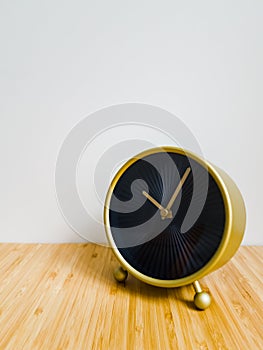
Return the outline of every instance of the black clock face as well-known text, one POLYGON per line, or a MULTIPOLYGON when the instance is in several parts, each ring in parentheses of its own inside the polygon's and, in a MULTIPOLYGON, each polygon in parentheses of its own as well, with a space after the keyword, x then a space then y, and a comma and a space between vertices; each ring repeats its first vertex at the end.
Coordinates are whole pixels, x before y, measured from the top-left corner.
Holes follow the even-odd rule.
POLYGON ((189 276, 196 272, 206 265, 215 253, 222 239, 225 225, 225 209, 222 194, 217 184, 205 167, 193 159, 175 152, 166 152, 160 151, 146 156, 133 162, 120 176, 113 190, 109 203, 109 222, 111 235, 119 252, 128 264, 144 275, 157 279, 166 280, 175 280, 189 276))

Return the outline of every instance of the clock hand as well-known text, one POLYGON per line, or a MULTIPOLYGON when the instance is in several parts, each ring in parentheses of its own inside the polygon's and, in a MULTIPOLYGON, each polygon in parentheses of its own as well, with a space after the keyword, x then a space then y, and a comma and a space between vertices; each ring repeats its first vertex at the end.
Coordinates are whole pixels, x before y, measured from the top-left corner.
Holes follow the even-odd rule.
POLYGON ((189 174, 191 170, 191 169, 192 168, 188 167, 185 172, 178 185, 167 206, 166 209, 169 210, 170 210, 181 189, 189 174))
POLYGON ((157 208, 161 210, 165 210, 163 206, 156 201, 153 197, 149 195, 146 191, 142 191, 142 194, 154 204, 157 208))
POLYGON ((165 209, 162 205, 161 205, 151 196, 145 191, 142 191, 142 194, 148 199, 159 209, 160 209, 160 213, 161 217, 163 220, 167 217, 168 218, 172 218, 172 216, 170 210, 165 209))

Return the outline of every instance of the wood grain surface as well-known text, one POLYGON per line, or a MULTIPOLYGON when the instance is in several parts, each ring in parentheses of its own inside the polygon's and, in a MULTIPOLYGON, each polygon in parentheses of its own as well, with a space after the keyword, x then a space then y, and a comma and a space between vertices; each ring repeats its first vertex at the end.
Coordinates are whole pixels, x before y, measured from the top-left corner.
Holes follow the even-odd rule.
POLYGON ((173 289, 164 289, 147 285, 130 276, 125 284, 119 284, 113 279, 112 271, 118 264, 109 248, 91 244, 0 244, 0 349, 18 350, 23 349, 41 349, 50 350, 57 349, 88 350, 93 349, 118 350, 133 349, 160 350, 173 349, 254 349, 263 350, 263 247, 241 247, 233 259, 223 267, 200 281, 202 286, 211 293, 213 300, 210 308, 204 311, 197 311, 192 303, 194 292, 192 285, 173 289))

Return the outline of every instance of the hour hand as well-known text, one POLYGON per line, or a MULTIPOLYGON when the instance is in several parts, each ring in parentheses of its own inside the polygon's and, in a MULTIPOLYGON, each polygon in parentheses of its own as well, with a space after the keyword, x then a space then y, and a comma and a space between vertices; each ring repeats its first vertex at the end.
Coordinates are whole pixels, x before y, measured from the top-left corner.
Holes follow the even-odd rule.
POLYGON ((155 205, 158 209, 163 210, 165 210, 163 206, 157 202, 154 198, 145 191, 142 191, 142 194, 155 205))
POLYGON ((171 218, 172 217, 170 211, 166 209, 160 204, 150 195, 145 191, 142 191, 142 194, 149 200, 159 209, 160 209, 160 214, 162 219, 169 218, 171 218))

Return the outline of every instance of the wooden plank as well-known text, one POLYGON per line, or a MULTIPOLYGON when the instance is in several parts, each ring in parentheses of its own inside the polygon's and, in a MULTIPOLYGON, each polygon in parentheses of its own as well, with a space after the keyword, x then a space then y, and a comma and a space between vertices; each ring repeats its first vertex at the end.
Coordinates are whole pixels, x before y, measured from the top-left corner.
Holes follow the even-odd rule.
POLYGON ((108 349, 247 349, 263 349, 263 247, 242 246, 234 258, 222 268, 206 277, 201 282, 202 286, 210 290, 213 300, 210 308, 204 311, 197 311, 192 302, 194 294, 192 286, 170 289, 163 289, 147 285, 130 276, 125 284, 119 284, 113 279, 112 272, 118 264, 109 248, 91 244, 0 244, 0 349, 108 349))

